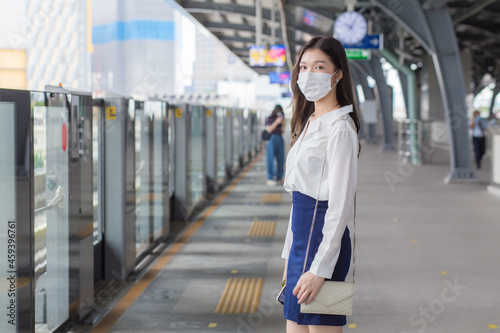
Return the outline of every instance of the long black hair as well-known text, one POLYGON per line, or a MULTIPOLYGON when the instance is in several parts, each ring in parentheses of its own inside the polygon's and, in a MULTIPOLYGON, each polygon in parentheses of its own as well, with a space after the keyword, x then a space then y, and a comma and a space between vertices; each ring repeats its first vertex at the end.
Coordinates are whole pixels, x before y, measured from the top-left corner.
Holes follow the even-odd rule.
POLYGON ((337 92, 337 98, 340 106, 352 105, 353 111, 349 113, 355 124, 358 134, 360 129, 360 122, 358 113, 355 102, 354 94, 349 67, 344 47, 336 38, 322 36, 320 37, 314 37, 299 50, 296 62, 292 71, 291 80, 291 85, 293 97, 293 113, 291 122, 292 138, 291 147, 294 144, 306 126, 307 121, 314 111, 314 102, 307 101, 300 89, 297 83, 300 70, 300 63, 303 55, 307 50, 314 49, 318 49, 327 55, 337 70, 341 68, 343 76, 336 86, 337 92))
POLYGON ((277 104, 274 108, 269 118, 272 121, 270 122, 274 122, 275 119, 279 117, 284 117, 284 113, 283 109, 281 105, 277 104))

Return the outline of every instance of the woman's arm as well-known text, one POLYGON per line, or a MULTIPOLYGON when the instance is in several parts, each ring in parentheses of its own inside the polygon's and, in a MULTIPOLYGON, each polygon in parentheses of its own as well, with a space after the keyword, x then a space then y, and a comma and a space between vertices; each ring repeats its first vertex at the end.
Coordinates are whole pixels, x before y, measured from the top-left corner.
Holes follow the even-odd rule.
POLYGON ((283 274, 283 280, 287 279, 286 278, 286 275, 288 263, 288 260, 291 247, 293 238, 293 234, 291 228, 292 217, 293 207, 293 203, 291 208, 289 222, 286 235, 283 249, 281 257, 286 260, 285 261, 285 266, 283 274))
POLYGON ((325 278, 330 278, 333 274, 334 269, 340 253, 340 246, 342 237, 353 207, 355 190, 357 183, 357 165, 358 141, 356 132, 351 128, 344 127, 335 131, 328 143, 327 151, 328 183, 329 189, 328 208, 325 217, 324 226, 322 230, 323 238, 309 270, 301 276, 293 292, 299 299, 298 303, 311 303, 323 284, 325 278))
POLYGON ((331 277, 340 253, 341 240, 352 212, 357 183, 358 155, 358 144, 357 133, 351 128, 346 128, 344 124, 339 123, 338 125, 342 125, 332 136, 328 145, 327 152, 328 182, 329 189, 328 208, 325 215, 324 224, 322 231, 323 237, 309 271, 318 276, 327 278, 331 277))
POLYGON ((266 126, 266 130, 270 133, 274 131, 277 126, 283 122, 284 118, 282 117, 277 117, 275 121, 270 125, 266 126))
POLYGON ((285 262, 284 273, 283 271, 282 281, 285 281, 286 282, 287 275, 288 259, 286 259, 285 262))
POLYGON ((286 235, 281 257, 284 259, 288 259, 292 243, 293 237, 292 229, 291 228, 292 221, 293 203, 291 208, 289 222, 286 235))

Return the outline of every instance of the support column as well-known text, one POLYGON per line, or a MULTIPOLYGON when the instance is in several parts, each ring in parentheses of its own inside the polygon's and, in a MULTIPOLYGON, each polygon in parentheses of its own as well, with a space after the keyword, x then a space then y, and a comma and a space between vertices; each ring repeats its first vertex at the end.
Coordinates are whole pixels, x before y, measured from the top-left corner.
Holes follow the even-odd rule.
POLYGON ((407 111, 407 118, 408 116, 408 82, 406 74, 402 71, 400 70, 398 70, 398 75, 400 82, 402 90, 405 107, 405 108, 407 111))
POLYGON ((294 36, 289 35, 287 28, 289 26, 293 26, 293 18, 288 13, 286 4, 286 0, 278 0, 278 5, 280 16, 281 27, 283 40, 285 45, 286 58, 288 69, 291 72, 293 68, 293 65, 295 61, 295 40, 294 36))
POLYGON ((261 0, 255 0, 255 4, 256 12, 255 17, 256 15, 256 46, 258 46, 262 45, 262 11, 261 0))
POLYGON ((432 56, 435 67, 442 96, 446 119, 450 135, 450 173, 445 177, 445 182, 474 179, 475 175, 472 171, 468 130, 467 109, 465 99, 465 88, 464 79, 457 42, 448 7, 440 7, 444 4, 423 8, 421 2, 417 0, 408 0, 403 3, 390 0, 371 0, 375 4, 392 17, 412 35, 432 56))
POLYGON ((379 56, 373 56, 369 62, 371 68, 375 79, 377 83, 377 89, 381 108, 383 125, 384 137, 384 143, 381 151, 395 151, 394 139, 392 107, 392 97, 385 79, 382 69, 379 56))
POLYGON ((354 93, 356 97, 358 113, 359 113, 360 125, 360 130, 357 136, 361 139, 365 139, 366 138, 365 129, 365 123, 363 114, 360 111, 361 104, 360 97, 358 92, 357 87, 360 83, 359 75, 357 70, 354 66, 350 66, 350 71, 353 85, 354 93))
MULTIPOLYGON (((446 127, 445 120, 445 113, 442 102, 442 96, 440 91, 435 68, 432 58, 428 55, 424 55, 422 58, 423 62, 423 66, 420 72, 421 74, 421 82, 420 93, 421 97, 420 104, 421 102, 420 113, 421 119, 425 120, 429 120, 433 122, 433 126, 446 127), (442 123, 442 125, 438 125, 437 123, 442 123)), ((447 145, 449 141, 448 136, 446 133, 446 139, 443 139, 447 145)), ((446 129, 442 130, 447 133, 446 129)))
POLYGON ((445 180, 447 182, 465 179, 474 179, 475 176, 471 168, 471 159, 468 126, 467 109, 465 100, 466 92, 460 56, 453 27, 448 9, 440 9, 425 12, 435 42, 436 52, 432 54, 443 100, 446 118, 450 135, 450 157, 451 169, 445 180))
POLYGON ((493 112, 495 101, 497 96, 500 92, 500 82, 497 81, 497 82, 494 88, 492 98, 490 103, 489 112, 489 118, 493 117, 494 116, 494 112, 493 112))
MULTIPOLYGON (((416 75, 410 68, 400 63, 396 56, 392 54, 389 50, 385 49, 380 51, 381 55, 385 57, 400 73, 404 73, 404 75, 400 75, 400 77, 404 77, 405 86, 403 91, 406 91, 405 97, 405 101, 407 113, 407 118, 411 120, 416 120, 418 119, 416 107, 416 75)), ((417 126, 414 122, 410 122, 410 128, 411 132, 410 137, 410 144, 411 160, 413 165, 417 165, 421 164, 420 158, 418 150, 417 126)))
MULTIPOLYGON (((361 84, 365 98, 365 102, 375 101, 375 95, 372 88, 368 85, 367 78, 368 76, 372 76, 371 69, 368 65, 367 61, 353 61, 352 64, 353 66, 351 68, 355 69, 358 74, 359 83, 361 84)), ((368 143, 375 144, 377 143, 376 132, 376 123, 372 122, 366 121, 367 127, 367 134, 368 138, 367 139, 368 143)))

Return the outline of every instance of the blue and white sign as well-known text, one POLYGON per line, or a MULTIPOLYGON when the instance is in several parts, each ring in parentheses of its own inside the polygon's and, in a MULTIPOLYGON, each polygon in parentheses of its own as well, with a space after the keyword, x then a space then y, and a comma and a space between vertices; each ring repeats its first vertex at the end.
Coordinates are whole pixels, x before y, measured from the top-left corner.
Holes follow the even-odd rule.
POLYGON ((383 49, 383 36, 382 34, 378 34, 376 35, 366 35, 363 40, 359 43, 351 45, 349 45, 343 44, 344 48, 348 48, 353 49, 353 48, 360 49, 383 49))

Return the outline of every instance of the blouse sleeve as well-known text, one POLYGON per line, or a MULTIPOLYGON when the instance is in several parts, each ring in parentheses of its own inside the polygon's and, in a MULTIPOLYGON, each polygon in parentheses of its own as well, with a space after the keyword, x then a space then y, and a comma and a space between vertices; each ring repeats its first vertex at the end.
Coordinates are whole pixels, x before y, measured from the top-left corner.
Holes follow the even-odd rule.
POLYGON ((315 275, 326 278, 331 278, 340 253, 341 240, 350 217, 353 206, 357 182, 358 154, 358 141, 356 131, 344 127, 335 132, 330 139, 327 148, 327 157, 328 179, 329 192, 328 203, 323 229, 323 238, 320 244, 317 252, 311 265, 310 270, 315 275))
POLYGON ((292 243, 293 236, 291 227, 292 221, 293 204, 292 203, 292 208, 290 212, 290 217, 286 235, 284 246, 281 257, 284 259, 288 259, 292 243))

